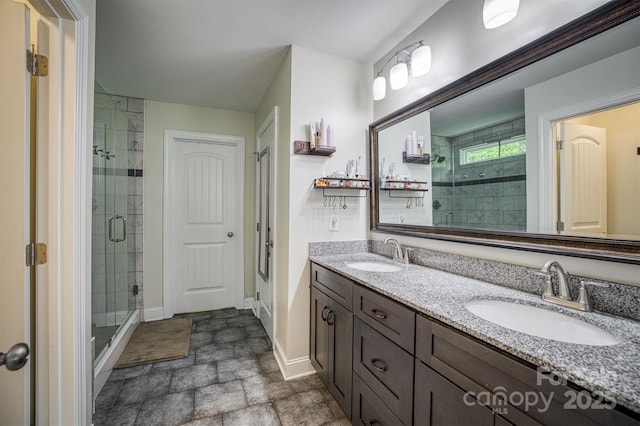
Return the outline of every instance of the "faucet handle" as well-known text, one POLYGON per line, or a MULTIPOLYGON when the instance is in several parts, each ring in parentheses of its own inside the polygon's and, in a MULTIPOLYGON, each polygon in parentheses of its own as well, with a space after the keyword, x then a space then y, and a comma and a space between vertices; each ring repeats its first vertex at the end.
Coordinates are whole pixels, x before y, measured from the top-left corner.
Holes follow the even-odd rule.
POLYGON ((610 284, 605 282, 601 282, 589 281, 581 280, 580 282, 581 288, 583 288, 588 285, 596 286, 599 287, 606 288, 610 287, 610 284))
POLYGON ((405 264, 409 264, 410 262, 409 257, 409 253, 413 251, 414 251, 414 249, 407 247, 404 251, 403 260, 405 264))
POLYGON ((542 296, 543 298, 551 296, 554 296, 553 287, 552 285, 551 274, 550 272, 538 271, 540 272, 535 272, 532 274, 539 276, 541 276, 545 278, 546 286, 542 296))
POLYGON ((601 282, 590 281, 580 280, 580 287, 577 301, 581 308, 586 311, 592 311, 592 306, 590 298, 586 286, 589 285, 606 288, 610 287, 610 284, 601 282))

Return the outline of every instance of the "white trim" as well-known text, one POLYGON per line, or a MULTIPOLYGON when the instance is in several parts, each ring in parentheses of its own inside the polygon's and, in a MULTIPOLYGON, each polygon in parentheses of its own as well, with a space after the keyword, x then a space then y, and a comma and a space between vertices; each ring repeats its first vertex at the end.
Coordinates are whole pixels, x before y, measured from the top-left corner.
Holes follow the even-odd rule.
POLYGON ((285 380, 289 380, 310 375, 315 373, 308 356, 296 358, 288 361, 282 347, 279 342, 275 339, 274 344, 273 352, 281 372, 285 380))
POLYGON ((165 318, 164 315, 164 311, 163 307, 155 307, 153 308, 145 308, 144 310, 143 319, 145 322, 149 322, 161 320, 165 318))
POLYGON ((92 128, 88 124, 88 85, 89 59, 89 23, 87 12, 81 4, 74 4, 72 14, 84 17, 76 23, 76 121, 76 170, 74 196, 77 221, 74 227, 77 231, 74 257, 76 268, 74 280, 75 294, 74 312, 76 327, 76 349, 74 353, 76 374, 75 392, 77 399, 75 418, 79 425, 91 417, 92 405, 91 374, 93 367, 91 357, 91 330, 90 326, 91 316, 91 268, 87 266, 89 254, 91 250, 91 221, 87 219, 91 213, 90 195, 92 170, 88 165, 91 159, 88 147, 91 141, 88 131, 92 128))
POLYGON ((122 328, 115 336, 107 353, 103 356, 95 367, 94 374, 94 383, 93 394, 96 398, 106 382, 115 364, 121 355, 140 321, 140 312, 137 310, 131 314, 122 328))
MULTIPOLYGON (((272 241, 275 241, 277 234, 277 204, 277 160, 279 121, 279 106, 274 106, 261 125, 256 133, 256 144, 259 144, 259 137, 269 125, 273 122, 274 126, 274 138, 270 148, 270 185, 273 189, 271 196, 273 208, 272 227, 272 241)), ((276 309, 274 308, 276 295, 276 290, 275 286, 276 278, 276 265, 279 244, 275 244, 272 248, 271 255, 271 262, 272 266, 269 277, 270 281, 269 287, 271 291, 270 299, 272 302, 271 316, 272 330, 268 335, 275 339, 276 321, 276 309)), ((254 296, 256 300, 256 307, 254 313, 259 319, 259 303, 257 299, 258 286, 257 284, 260 277, 257 271, 259 263, 257 241, 254 254, 255 262, 254 281, 256 284, 254 287, 254 296)), ((259 199, 258 176, 259 170, 256 170, 255 195, 256 205, 254 220, 259 221, 259 199)))
POLYGON ((248 297, 244 299, 244 302, 243 309, 251 309, 254 313, 255 315, 255 305, 256 307, 255 299, 252 297, 248 297))
POLYGON ((557 199, 558 195, 557 186, 557 163, 555 159, 555 145, 556 133, 552 126, 554 122, 611 108, 640 100, 639 88, 636 87, 579 103, 548 111, 538 115, 538 129, 540 141, 539 146, 539 161, 540 166, 539 179, 539 200, 549 200, 549 203, 539 203, 538 231, 543 232, 555 233, 555 223, 558 219, 557 214, 558 208, 557 199))
POLYGON ((176 140, 185 141, 193 140, 198 142, 221 143, 236 146, 238 150, 236 160, 238 182, 237 203, 240 220, 237 225, 237 243, 236 258, 238 258, 236 275, 238 279, 235 290, 235 309, 243 309, 245 296, 244 291, 244 199, 245 155, 245 137, 237 136, 164 129, 164 166, 163 170, 164 180, 163 218, 163 318, 171 318, 175 313, 175 307, 172 293, 170 259, 172 259, 171 229, 173 223, 172 210, 168 201, 172 199, 172 183, 174 179, 173 157, 176 140))

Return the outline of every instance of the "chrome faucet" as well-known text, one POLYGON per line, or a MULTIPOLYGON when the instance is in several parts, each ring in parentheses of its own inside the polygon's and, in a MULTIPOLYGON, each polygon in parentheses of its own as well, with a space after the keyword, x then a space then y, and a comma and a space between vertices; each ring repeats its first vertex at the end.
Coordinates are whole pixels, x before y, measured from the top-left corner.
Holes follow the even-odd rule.
POLYGON ((608 283, 588 281, 581 280, 578 297, 576 301, 572 300, 569 292, 568 279, 568 274, 560 264, 556 261, 548 261, 542 268, 540 274, 546 278, 546 286, 541 299, 567 307, 587 311, 592 311, 592 304, 586 286, 590 285, 602 287, 609 287, 608 283), (551 273, 552 267, 558 275, 558 294, 557 297, 554 293, 552 284, 551 273))
POLYGON ((558 276, 558 297, 565 300, 571 300, 568 284, 568 277, 566 272, 559 262, 555 261, 547 261, 540 271, 546 278, 546 288, 543 297, 548 296, 556 297, 553 292, 551 277, 551 269, 554 268, 558 276))
POLYGON ((392 260, 397 262, 401 262, 407 264, 409 263, 409 248, 405 249, 404 254, 402 248, 396 239, 390 237, 385 239, 384 244, 394 243, 395 248, 392 260))

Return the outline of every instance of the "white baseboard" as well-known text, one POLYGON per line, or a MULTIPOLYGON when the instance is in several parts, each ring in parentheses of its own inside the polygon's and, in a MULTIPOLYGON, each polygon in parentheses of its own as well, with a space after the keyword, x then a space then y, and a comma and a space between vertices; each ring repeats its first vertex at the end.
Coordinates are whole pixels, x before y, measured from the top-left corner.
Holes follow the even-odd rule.
POLYGON ((277 339, 275 339, 274 346, 274 354, 279 367, 285 380, 289 380, 310 375, 316 373, 311 364, 309 357, 302 357, 290 360, 287 360, 283 349, 277 339))
POLYGON ((248 298, 245 298, 244 303, 243 309, 252 309, 254 312, 255 314, 255 305, 253 296, 248 298))
POLYGON ((155 321, 164 319, 164 311, 162 307, 155 307, 153 308, 145 308, 144 311, 144 321, 147 322, 155 321))

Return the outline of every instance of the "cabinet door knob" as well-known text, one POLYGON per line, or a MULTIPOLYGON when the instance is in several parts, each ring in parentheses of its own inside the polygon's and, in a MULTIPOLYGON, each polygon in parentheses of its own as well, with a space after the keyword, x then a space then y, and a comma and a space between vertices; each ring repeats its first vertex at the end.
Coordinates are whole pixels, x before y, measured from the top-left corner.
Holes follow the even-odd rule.
POLYGON ((321 317, 323 321, 326 321, 327 319, 328 314, 330 311, 330 309, 326 306, 324 306, 321 312, 321 317))
POLYGON ((379 359, 375 358, 370 361, 372 365, 377 371, 381 372, 385 372, 389 369, 388 368, 385 362, 379 359))
POLYGON ((327 321, 328 325, 333 325, 335 322, 335 313, 332 311, 330 309, 327 315, 327 321))
POLYGON ((387 318, 387 314, 385 312, 378 309, 372 309, 371 311, 374 315, 375 316, 381 319, 385 319, 387 318))

